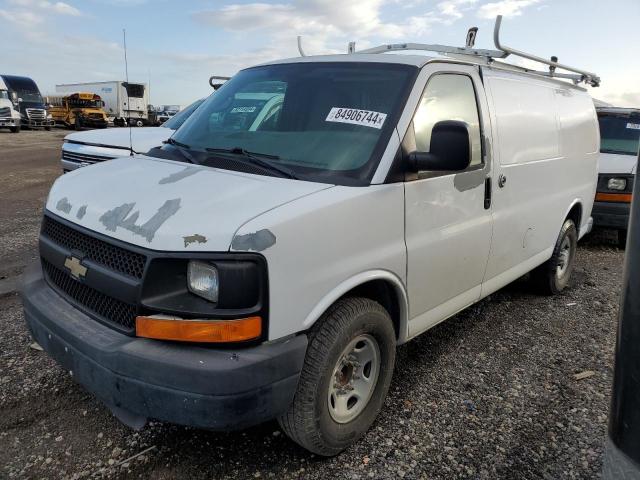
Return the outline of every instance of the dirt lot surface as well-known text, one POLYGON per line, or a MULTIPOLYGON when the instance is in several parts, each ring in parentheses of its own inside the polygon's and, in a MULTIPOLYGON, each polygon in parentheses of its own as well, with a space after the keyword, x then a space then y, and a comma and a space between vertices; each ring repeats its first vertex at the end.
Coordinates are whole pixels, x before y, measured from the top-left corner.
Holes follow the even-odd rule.
POLYGON ((142 478, 165 479, 198 478, 311 478, 315 479, 418 478, 526 478, 599 478, 607 418, 623 253, 610 243, 604 232, 594 234, 581 244, 571 288, 553 299, 532 294, 526 282, 519 281, 400 348, 394 380, 382 414, 363 440, 332 460, 311 455, 288 440, 274 422, 241 432, 213 433, 153 422, 137 433, 124 426, 42 352, 31 348, 15 284, 26 263, 37 256, 36 244, 41 211, 48 188, 60 172, 59 151, 64 131, 42 132, 24 131, 17 135, 0 132, 0 237, 3 246, 0 263, 0 478, 142 478), (588 371, 593 373, 578 381, 574 375, 588 371))

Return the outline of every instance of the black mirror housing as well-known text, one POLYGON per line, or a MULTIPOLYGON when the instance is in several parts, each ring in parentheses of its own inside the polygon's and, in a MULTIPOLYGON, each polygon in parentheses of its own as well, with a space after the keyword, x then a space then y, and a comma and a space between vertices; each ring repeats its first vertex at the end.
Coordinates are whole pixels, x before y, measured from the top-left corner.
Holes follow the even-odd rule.
POLYGON ((465 170, 469 166, 471 159, 471 151, 469 130, 468 126, 465 122, 450 120, 437 122, 434 126, 431 135, 430 152, 420 152, 416 151, 409 154, 409 161, 410 169, 415 172, 424 171, 458 171, 465 170))

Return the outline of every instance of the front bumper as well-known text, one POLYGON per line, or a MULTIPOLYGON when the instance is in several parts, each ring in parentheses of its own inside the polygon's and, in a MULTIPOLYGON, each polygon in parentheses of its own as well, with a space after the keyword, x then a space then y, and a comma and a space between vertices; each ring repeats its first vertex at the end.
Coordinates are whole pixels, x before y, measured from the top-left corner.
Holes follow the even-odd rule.
POLYGON ((630 207, 630 203, 610 202, 597 202, 594 203, 592 211, 592 216, 594 220, 594 225, 598 227, 626 230, 629 222, 630 207))
POLYGON ((3 118, 0 118, 0 127, 14 127, 22 125, 20 119, 16 119, 11 117, 7 117, 3 118))
POLYGON ((52 119, 46 119, 42 120, 30 119, 32 118, 25 119, 23 118, 21 123, 22 125, 30 128, 37 127, 51 127, 55 125, 55 121, 52 119))
POLYGON ((25 272, 22 294, 26 323, 33 337, 43 349, 88 390, 109 407, 120 418, 134 419, 124 423, 142 425, 148 417, 178 424, 216 430, 230 430, 248 427, 274 418, 284 413, 293 399, 307 346, 307 337, 301 334, 285 341, 239 349, 217 349, 205 346, 165 342, 127 336, 101 324, 82 313, 57 294, 44 280, 39 262, 25 272))
POLYGON ((83 127, 94 128, 107 128, 109 122, 105 119, 98 119, 87 117, 83 117, 82 120, 82 125, 83 127))

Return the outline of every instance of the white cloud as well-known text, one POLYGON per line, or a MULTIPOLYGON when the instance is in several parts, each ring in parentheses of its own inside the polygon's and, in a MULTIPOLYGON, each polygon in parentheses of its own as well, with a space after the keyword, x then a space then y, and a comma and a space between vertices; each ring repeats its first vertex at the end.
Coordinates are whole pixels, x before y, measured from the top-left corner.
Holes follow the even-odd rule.
POLYGON ((21 27, 30 27, 38 25, 44 22, 47 14, 53 14, 71 16, 81 16, 82 14, 76 7, 64 2, 52 2, 45 0, 7 0, 7 4, 11 6, 11 8, 0 10, 0 17, 21 27))
POLYGON ((480 18, 493 19, 498 15, 511 16, 518 16, 522 14, 524 9, 533 5, 539 4, 542 0, 500 0, 502 1, 493 2, 482 5, 478 11, 478 15, 480 18))
POLYGON ((438 9, 443 16, 448 17, 452 20, 457 20, 463 17, 466 10, 470 9, 473 4, 477 3, 478 0, 445 0, 438 3, 437 6, 438 9))

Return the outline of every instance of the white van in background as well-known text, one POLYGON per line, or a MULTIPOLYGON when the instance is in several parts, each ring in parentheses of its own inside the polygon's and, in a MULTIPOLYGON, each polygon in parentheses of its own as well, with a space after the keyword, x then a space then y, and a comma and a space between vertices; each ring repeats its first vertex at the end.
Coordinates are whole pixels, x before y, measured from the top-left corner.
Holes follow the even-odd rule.
POLYGON ((618 239, 621 246, 626 244, 627 231, 634 180, 637 172, 637 159, 640 143, 640 109, 613 107, 599 107, 597 110, 601 136, 598 186, 593 210, 594 226, 618 230, 618 239))
POLYGON ((73 133, 66 136, 62 146, 62 156, 61 161, 63 173, 82 167, 114 158, 148 152, 152 148, 161 146, 189 117, 203 102, 204 98, 194 102, 179 112, 159 127, 151 127, 137 128, 132 130, 124 129, 93 130, 73 133))
MULTIPOLYGON (((383 406, 394 368, 397 347, 529 272, 539 292, 557 294, 569 285, 579 239, 589 231, 596 186, 599 139, 595 108, 586 90, 564 81, 494 60, 506 56, 508 46, 496 51, 410 44, 385 46, 346 55, 303 56, 244 69, 208 98, 163 147, 131 159, 117 159, 59 177, 48 195, 40 238, 40 260, 24 274, 23 298, 26 322, 37 343, 127 424, 139 428, 150 418, 217 430, 242 428, 276 418, 289 438, 319 455, 335 455, 366 433, 383 406), (381 53, 409 48, 456 54, 453 58, 381 53)), ((574 69, 577 81, 598 85, 597 75, 574 69)))

